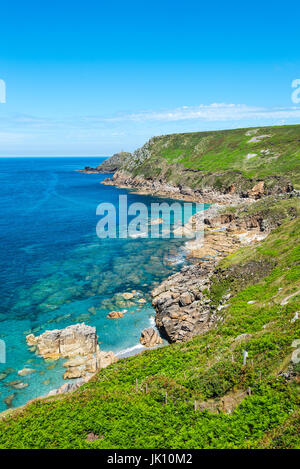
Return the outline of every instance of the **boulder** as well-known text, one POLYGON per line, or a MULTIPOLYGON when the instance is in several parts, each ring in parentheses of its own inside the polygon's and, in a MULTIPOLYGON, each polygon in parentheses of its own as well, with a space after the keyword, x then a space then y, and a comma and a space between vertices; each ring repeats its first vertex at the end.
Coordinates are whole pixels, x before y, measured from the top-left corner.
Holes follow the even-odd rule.
POLYGON ((252 338, 252 334, 246 333, 244 333, 240 335, 235 338, 234 341, 240 343, 247 342, 252 338))
POLYGON ((29 386, 29 384, 28 383, 20 382, 22 383, 18 383, 13 386, 14 389, 20 390, 25 388, 29 386))
POLYGON ((97 363, 98 369, 103 368, 105 368, 110 365, 114 363, 118 360, 118 357, 111 351, 107 352, 98 350, 96 358, 97 358, 97 363))
POLYGON ((147 328, 142 331, 140 341, 141 344, 147 347, 152 347, 163 343, 163 341, 156 331, 152 328, 147 328))
POLYGON ((64 374, 64 379, 70 379, 81 378, 85 376, 86 375, 86 371, 85 367, 78 367, 74 366, 67 369, 64 374))
POLYGON ((30 334, 26 336, 26 339, 28 346, 33 346, 37 345, 37 338, 33 335, 35 334, 30 334))
POLYGON ((299 363, 300 363, 300 339, 297 339, 292 342, 291 346, 297 350, 293 351, 291 359, 292 363, 295 365, 299 363))
POLYGON ((66 361, 63 366, 66 368, 82 366, 86 364, 86 358, 84 357, 78 357, 76 358, 72 358, 66 361))
POLYGON ((180 299, 179 299, 181 306, 185 306, 191 304, 194 300, 194 295, 192 293, 188 292, 185 292, 180 295, 180 299))
POLYGON ((203 291, 209 287, 209 279, 218 260, 214 259, 211 261, 183 267, 181 271, 171 276, 152 292, 153 299, 152 303, 155 308, 156 312, 155 322, 158 329, 165 338, 170 342, 182 342, 187 340, 194 336, 205 332, 212 326, 214 319, 214 315, 203 291))
POLYGON ((121 318, 125 315, 121 312, 117 311, 113 311, 109 313, 106 317, 110 319, 121 318))

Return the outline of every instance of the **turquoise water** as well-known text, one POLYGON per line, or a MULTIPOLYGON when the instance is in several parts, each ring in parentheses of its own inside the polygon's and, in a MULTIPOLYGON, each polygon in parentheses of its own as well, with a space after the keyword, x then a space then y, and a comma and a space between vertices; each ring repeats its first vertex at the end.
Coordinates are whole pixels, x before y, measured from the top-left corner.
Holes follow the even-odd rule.
POLYGON ((152 202, 162 202, 154 197, 137 195, 125 190, 119 190, 112 186, 103 186, 98 183, 109 175, 88 175, 75 171, 87 165, 93 166, 101 162, 101 158, 0 158, 1 216, 0 221, 1 256, 0 261, 0 290, 1 296, 0 319, 0 338, 6 344, 6 363, 0 363, 0 411, 6 409, 8 405, 19 406, 35 396, 44 395, 64 383, 62 361, 47 362, 30 351, 26 345, 25 336, 30 333, 39 334, 48 329, 62 328, 78 322, 96 326, 101 350, 112 350, 122 356, 124 351, 138 350, 141 330, 154 322, 154 314, 149 293, 160 281, 181 268, 184 259, 183 240, 148 239, 99 239, 96 235, 96 225, 99 218, 96 214, 96 206, 102 202, 111 202, 117 207, 119 194, 128 194, 128 203, 143 202, 149 207, 152 202), (123 318, 113 320, 105 318, 109 311, 128 309, 123 318), (18 376, 17 371, 25 367, 34 368, 35 372, 25 377, 18 376), (126 302, 120 293, 136 291, 134 299, 126 302), (14 381, 21 381, 23 389, 16 389, 20 383, 14 381), (8 396, 12 403, 3 402, 8 396), (142 297, 146 303, 138 302, 142 297))

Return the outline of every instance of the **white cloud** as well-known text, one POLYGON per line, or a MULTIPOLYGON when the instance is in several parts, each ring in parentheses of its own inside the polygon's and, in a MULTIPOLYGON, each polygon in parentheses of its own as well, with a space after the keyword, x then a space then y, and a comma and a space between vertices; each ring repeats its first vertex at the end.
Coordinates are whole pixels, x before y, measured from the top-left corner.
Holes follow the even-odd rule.
POLYGON ((196 106, 183 106, 171 110, 153 111, 145 111, 134 113, 124 114, 111 117, 96 117, 98 116, 84 117, 83 120, 91 122, 122 122, 127 121, 135 122, 158 121, 173 122, 187 120, 197 120, 209 122, 218 121, 237 121, 247 119, 276 119, 280 120, 294 118, 300 118, 300 107, 274 107, 270 108, 240 104, 213 103, 208 105, 203 104, 196 106))
POLYGON ((177 108, 157 111, 151 110, 125 113, 112 116, 106 115, 61 117, 57 119, 53 117, 24 115, 0 115, 0 155, 15 154, 79 154, 111 154, 123 148, 133 151, 154 135, 173 133, 223 129, 269 125, 280 125, 292 123, 300 123, 300 106, 280 107, 273 107, 251 106, 243 104, 214 103, 207 105, 203 104, 196 106, 182 106, 177 108))

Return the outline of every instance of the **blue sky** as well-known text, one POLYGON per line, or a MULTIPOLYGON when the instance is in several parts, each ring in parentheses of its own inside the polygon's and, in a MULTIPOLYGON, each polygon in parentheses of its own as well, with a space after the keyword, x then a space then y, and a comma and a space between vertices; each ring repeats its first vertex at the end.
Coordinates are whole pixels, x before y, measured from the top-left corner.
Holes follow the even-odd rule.
POLYGON ((266 1, 239 2, 161 1, 142 2, 62 1, 41 2, 12 0, 1 5, 0 52, 0 78, 6 82, 6 103, 0 103, 0 156, 108 155, 121 150, 134 150, 152 136, 174 132, 206 130, 240 127, 300 123, 300 104, 292 102, 292 81, 300 77, 299 34, 299 2, 289 2, 285 9, 283 4, 266 1))

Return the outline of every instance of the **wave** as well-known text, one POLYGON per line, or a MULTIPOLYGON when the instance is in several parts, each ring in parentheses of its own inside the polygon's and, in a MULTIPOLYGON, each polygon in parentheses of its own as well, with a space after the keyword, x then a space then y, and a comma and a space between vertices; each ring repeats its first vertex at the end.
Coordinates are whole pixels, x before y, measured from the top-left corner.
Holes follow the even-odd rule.
POLYGON ((153 327, 155 327, 155 317, 153 316, 152 315, 149 319, 150 325, 153 327))
POLYGON ((120 358, 124 358, 128 356, 134 355, 145 348, 144 346, 140 344, 136 344, 135 346, 129 347, 118 352, 115 354, 120 358))

